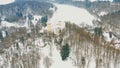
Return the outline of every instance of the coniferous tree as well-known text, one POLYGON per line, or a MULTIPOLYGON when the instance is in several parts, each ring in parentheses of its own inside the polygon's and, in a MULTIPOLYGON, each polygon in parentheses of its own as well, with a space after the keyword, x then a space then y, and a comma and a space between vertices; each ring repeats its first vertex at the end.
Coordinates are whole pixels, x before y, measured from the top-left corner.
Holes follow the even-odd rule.
POLYGON ((61 50, 61 54, 62 60, 66 60, 67 58, 68 56, 69 58, 70 49, 68 44, 67 44, 63 46, 61 50))
POLYGON ((42 26, 46 26, 47 20, 48 22, 48 18, 49 17, 45 16, 41 18, 41 23, 44 25, 42 26))

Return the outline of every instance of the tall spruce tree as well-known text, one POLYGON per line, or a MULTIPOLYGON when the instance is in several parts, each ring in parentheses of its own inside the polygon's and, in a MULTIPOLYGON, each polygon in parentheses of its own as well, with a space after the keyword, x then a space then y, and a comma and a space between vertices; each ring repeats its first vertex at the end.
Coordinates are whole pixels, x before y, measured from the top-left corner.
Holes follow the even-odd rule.
POLYGON ((61 54, 62 60, 66 60, 67 58, 68 56, 69 58, 70 49, 68 44, 67 44, 63 46, 61 50, 61 54))

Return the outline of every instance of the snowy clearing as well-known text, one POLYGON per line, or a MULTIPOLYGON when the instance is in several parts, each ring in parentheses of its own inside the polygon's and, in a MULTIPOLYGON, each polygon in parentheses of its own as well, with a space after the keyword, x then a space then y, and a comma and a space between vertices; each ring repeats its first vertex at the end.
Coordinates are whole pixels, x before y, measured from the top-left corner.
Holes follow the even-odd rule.
MULTIPOLYGON (((58 4, 54 4, 57 6, 57 10, 54 14, 50 21, 50 23, 54 24, 53 25, 58 22, 69 22, 74 23, 78 25, 83 24, 93 26, 92 20, 93 21, 95 19, 97 19, 92 15, 85 9, 72 6, 68 5, 65 5, 61 4, 63 5, 58 4)), ((53 28, 55 27, 54 25, 53 28)))
POLYGON ((0 5, 3 5, 11 3, 15 1, 16 0, 0 0, 0 5))

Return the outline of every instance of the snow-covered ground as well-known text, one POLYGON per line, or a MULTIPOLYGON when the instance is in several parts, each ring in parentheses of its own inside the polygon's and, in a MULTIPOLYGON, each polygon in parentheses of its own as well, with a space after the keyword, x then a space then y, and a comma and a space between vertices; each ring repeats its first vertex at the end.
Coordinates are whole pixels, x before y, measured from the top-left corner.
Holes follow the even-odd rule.
MULTIPOLYGON (((89 0, 90 2, 101 1, 108 1, 113 2, 113 0, 89 0)), ((86 1, 84 0, 72 0, 75 1, 86 1)))
MULTIPOLYGON (((66 27, 63 25, 65 25, 64 22, 66 21, 70 21, 68 22, 74 23, 78 25, 82 24, 86 24, 92 26, 93 26, 93 25, 92 21, 96 18, 95 17, 91 15, 88 11, 82 8, 79 8, 67 5, 63 5, 55 4, 56 5, 58 9, 57 10, 54 14, 53 16, 48 23, 51 23, 51 28, 52 28, 56 29, 57 27, 62 28, 66 27)), ((43 38, 38 38, 34 40, 36 41, 32 43, 36 44, 35 45, 35 46, 39 46, 40 56, 41 54, 40 68, 45 68, 44 62, 43 64, 45 58, 47 57, 51 59, 49 60, 52 60, 52 64, 51 64, 50 68, 79 68, 75 66, 74 66, 72 62, 73 62, 69 57, 68 60, 64 61, 61 60, 61 57, 60 52, 57 48, 57 47, 54 43, 54 41, 52 41, 52 45, 48 45, 44 47, 45 43, 43 42, 43 38), (51 52, 52 52, 52 56, 50 56, 50 46, 52 47, 51 52), (41 48, 42 47, 44 48, 41 48)), ((15 24, 14 24, 4 21, 2 21, 1 25, 2 27, 7 26, 9 27, 14 26, 19 26, 15 24)), ((96 65, 94 57, 93 58, 92 56, 91 61, 89 64, 88 68, 95 68, 96 65)), ((35 26, 37 22, 41 17, 42 16, 34 16, 34 20, 33 18, 32 22, 35 26)), ((108 41, 112 39, 109 38, 109 33, 105 32, 107 33, 104 33, 104 35, 108 41)), ((28 27, 28 18, 27 18, 25 23, 24 26, 27 27, 28 27)), ((0 56, 0 65, 4 64, 3 63, 2 60, 4 59, 0 56)), ((22 47, 22 45, 20 48, 23 49, 23 51, 24 53, 24 50, 22 47)), ((42 33, 43 31, 41 30, 40 32, 42 33)), ((88 67, 86 66, 85 66, 86 68, 88 67)), ((91 54, 93 54, 92 52, 91 54)), ((113 68, 112 66, 111 68, 113 68)))
POLYGON ((109 13, 102 11, 104 12, 101 12, 97 15, 102 16, 107 15, 109 13))
MULTIPOLYGON (((50 57, 52 59, 52 63, 50 67, 51 68, 78 68, 76 67, 72 64, 72 60, 70 59, 69 59, 66 61, 62 61, 61 57, 60 52, 57 48, 57 47, 54 43, 52 46, 51 44, 52 50, 52 56, 49 55, 49 51, 50 53, 49 48, 50 46, 49 45, 45 47, 40 49, 40 53, 42 53, 42 58, 43 60, 45 56, 46 57, 50 57)), ((40 68, 45 68, 44 63, 41 63, 44 61, 42 60, 40 63, 40 68)), ((42 40, 41 43, 43 43, 42 40)))
POLYGON ((11 3, 15 1, 16 0, 0 0, 0 5, 3 5, 11 3))
MULTIPOLYGON (((14 27, 19 28, 20 27, 24 27, 28 28, 29 26, 29 19, 27 17, 26 20, 24 24, 22 25, 20 25, 15 22, 9 22, 2 20, 4 21, 2 21, 0 26, 3 27, 9 27, 7 28, 14 27)), ((34 19, 31 20, 32 24, 36 25, 39 20, 40 20, 42 16, 38 15, 34 15, 34 19)))
POLYGON ((32 21, 33 24, 36 25, 38 21, 43 17, 39 15, 34 15, 34 19, 32 21))
POLYGON ((111 42, 112 38, 109 37, 109 32, 103 32, 103 36, 104 36, 106 41, 109 42, 111 42))
POLYGON ((60 21, 63 22, 69 22, 74 23, 78 25, 82 24, 86 24, 92 26, 93 25, 92 21, 96 18, 94 16, 89 13, 86 9, 76 7, 68 5, 65 5, 61 4, 63 5, 58 4, 54 4, 57 6, 57 10, 54 14, 50 21, 50 22, 54 24, 55 23, 60 21))
POLYGON ((96 20, 97 18, 89 13, 86 9, 82 8, 79 8, 74 6, 62 4, 54 4, 57 8, 57 9, 54 13, 52 17, 47 23, 47 27, 48 31, 52 31, 56 34, 59 32, 56 32, 60 30, 58 29, 63 29, 65 27, 65 23, 68 22, 73 23, 81 27, 81 26, 85 25, 84 26, 88 25, 93 27, 93 20, 96 20))
POLYGON ((17 24, 11 23, 6 21, 2 21, 1 23, 1 27, 22 27, 17 24))
POLYGON ((53 60, 53 63, 51 67, 49 68, 78 68, 73 65, 71 60, 69 59, 66 61, 62 61, 60 53, 56 48, 54 44, 53 49, 53 53, 52 51, 53 55, 53 58, 52 56, 53 60))

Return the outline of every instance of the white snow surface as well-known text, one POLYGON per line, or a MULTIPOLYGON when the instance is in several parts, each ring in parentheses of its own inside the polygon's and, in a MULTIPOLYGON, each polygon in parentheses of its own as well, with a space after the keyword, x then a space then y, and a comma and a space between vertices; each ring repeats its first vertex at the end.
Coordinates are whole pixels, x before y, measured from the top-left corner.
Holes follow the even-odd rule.
MULTIPOLYGON (((94 16, 89 13, 86 9, 76 7, 68 5, 60 4, 62 5, 58 4, 54 4, 57 6, 57 10, 54 14, 50 21, 50 23, 54 24, 53 25, 58 22, 69 22, 74 23, 78 25, 83 24, 93 26, 93 25, 92 21, 96 18, 94 16)), ((54 25, 53 27, 55 27, 54 25)))
POLYGON ((50 7, 49 10, 54 12, 55 11, 55 7, 50 7))
POLYGON ((120 48, 120 39, 119 39, 115 40, 114 44, 115 42, 115 47, 118 48, 120 48))
MULTIPOLYGON (((45 68, 43 61, 44 58, 47 57, 51 58, 52 64, 50 67, 51 68, 78 68, 72 64, 72 60, 68 58, 66 61, 62 61, 60 53, 60 50, 58 50, 56 45, 54 44, 51 45, 52 52, 51 50, 52 54, 50 56, 50 46, 48 45, 42 48, 41 48, 40 49, 40 53, 42 56, 41 55, 42 60, 38 63, 40 63, 40 68, 45 68)), ((43 40, 42 42, 41 40, 43 39, 39 40, 40 42, 41 43, 43 43, 42 45, 44 45, 43 40)), ((40 48, 41 46, 40 44, 40 48)), ((36 41, 37 42, 38 40, 36 41)), ((52 40, 52 42, 53 42, 53 41, 52 40)), ((37 44, 37 43, 36 43, 36 44, 37 44)))
POLYGON ((3 65, 3 59, 1 55, 0 58, 0 66, 3 65))
POLYGON ((34 15, 34 19, 32 21, 33 24, 36 25, 38 21, 42 18, 42 16, 36 15, 34 15))
POLYGON ((97 15, 102 16, 107 15, 109 13, 102 11, 104 12, 101 12, 97 15))
POLYGON ((66 61, 62 61, 60 53, 56 48, 54 44, 53 49, 53 58, 52 56, 53 60, 53 63, 51 67, 49 68, 78 68, 73 65, 71 60, 69 59, 66 61))
POLYGON ((11 3, 15 1, 16 0, 0 0, 0 5, 3 5, 11 3))
POLYGON ((11 23, 10 23, 6 21, 2 21, 1 23, 1 27, 22 27, 17 24, 11 23))
MULTIPOLYGON (((2 27, 0 28, 5 27, 11 28, 9 27, 14 27, 18 28, 23 27, 29 28, 29 20, 27 16, 25 23, 22 25, 20 25, 15 22, 8 22, 3 20, 0 25, 2 27)), ((34 20, 33 18, 32 22, 35 26, 39 20, 40 20, 42 16, 38 15, 34 15, 34 20)))
POLYGON ((101 1, 108 1, 113 2, 113 0, 89 0, 90 2, 101 1))
POLYGON ((3 38, 6 37, 6 32, 4 31, 2 31, 2 34, 3 38))
MULTIPOLYGON (((90 2, 101 1, 108 1, 113 2, 113 0, 89 0, 90 2)), ((75 1, 86 1, 84 0, 72 0, 75 1)))
POLYGON ((111 42, 112 38, 109 37, 109 32, 103 32, 103 36, 104 36, 106 41, 109 42, 111 42))

